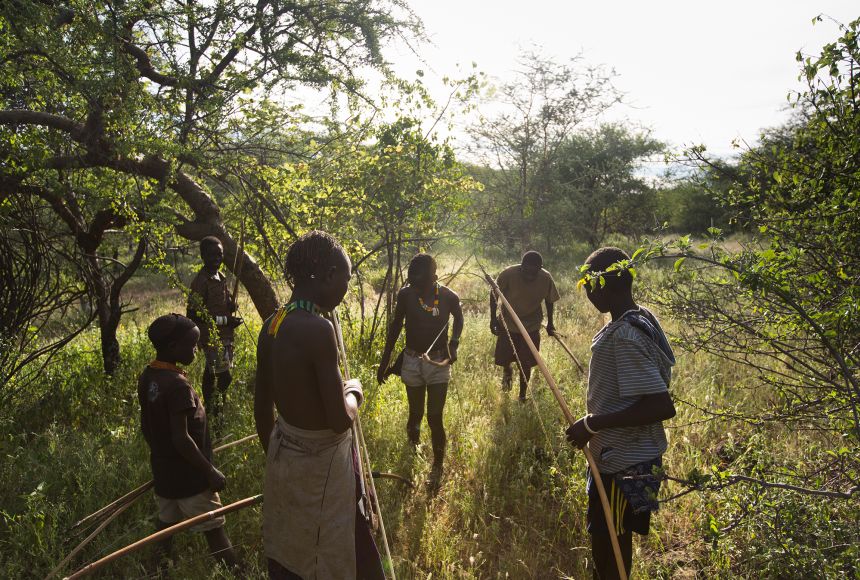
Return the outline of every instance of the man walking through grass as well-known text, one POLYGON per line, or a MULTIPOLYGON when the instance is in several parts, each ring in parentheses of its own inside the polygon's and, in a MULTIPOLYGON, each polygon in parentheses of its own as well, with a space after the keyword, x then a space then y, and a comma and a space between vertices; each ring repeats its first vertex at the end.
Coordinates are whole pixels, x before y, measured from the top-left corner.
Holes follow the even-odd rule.
POLYGON ((588 444, 593 454, 609 500, 615 529, 609 530, 591 471, 587 479, 588 508, 587 525, 592 538, 593 578, 603 580, 619 578, 609 534, 617 534, 628 577, 632 564, 632 531, 646 536, 649 530, 651 512, 658 509, 657 494, 659 490, 662 455, 667 450, 667 441, 662 422, 674 416, 675 410, 668 387, 675 358, 660 324, 651 312, 635 303, 632 294, 632 274, 617 265, 631 259, 621 249, 606 246, 595 251, 585 260, 588 267, 585 288, 589 300, 600 313, 611 313, 611 321, 596 334, 592 342, 587 391, 587 414, 567 429, 567 439, 579 448, 588 444))
MULTIPOLYGON (((501 272, 495 282, 522 322, 532 341, 540 349, 540 330, 543 318, 542 304, 546 306, 547 323, 546 330, 551 337, 554 333, 554 304, 560 297, 554 281, 550 273, 543 268, 543 260, 541 254, 536 251, 528 251, 523 256, 520 264, 510 266, 501 272)), ((537 363, 524 338, 520 333, 507 312, 502 313, 503 319, 497 318, 497 306, 495 294, 491 292, 490 299, 490 330, 497 337, 495 349, 495 364, 503 368, 503 390, 509 391, 512 385, 513 363, 521 364, 519 399, 521 403, 525 401, 528 384, 532 369, 537 363)))

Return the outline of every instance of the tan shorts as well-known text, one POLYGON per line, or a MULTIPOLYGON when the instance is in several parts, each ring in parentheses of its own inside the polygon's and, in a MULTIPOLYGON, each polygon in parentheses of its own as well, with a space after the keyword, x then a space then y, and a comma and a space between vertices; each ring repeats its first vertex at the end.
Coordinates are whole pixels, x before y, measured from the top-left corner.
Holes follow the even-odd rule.
POLYGON ((224 344, 220 349, 212 347, 206 347, 205 353, 206 361, 206 368, 212 372, 219 374, 230 370, 233 366, 233 344, 224 344))
MULTIPOLYGON (((156 493, 155 497, 158 507, 158 517, 161 522, 169 524, 174 524, 182 521, 223 507, 217 492, 207 490, 196 495, 185 498, 173 499, 160 497, 156 493)), ((200 532, 208 531, 222 527, 225 523, 224 515, 205 521, 190 528, 191 531, 200 532)))
POLYGON ((451 376, 451 365, 437 366, 407 352, 404 352, 403 364, 401 372, 401 378, 406 386, 413 387, 421 387, 436 384, 449 383, 451 376))

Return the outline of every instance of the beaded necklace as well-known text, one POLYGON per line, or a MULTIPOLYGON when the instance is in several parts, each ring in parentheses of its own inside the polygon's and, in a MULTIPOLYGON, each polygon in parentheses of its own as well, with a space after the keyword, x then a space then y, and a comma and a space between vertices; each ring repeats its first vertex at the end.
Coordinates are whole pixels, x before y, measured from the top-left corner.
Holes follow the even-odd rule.
POLYGON ((303 310, 314 315, 319 315, 320 311, 319 307, 311 301, 307 300, 296 300, 285 305, 280 308, 272 319, 268 329, 269 336, 276 336, 279 330, 281 324, 287 315, 297 310, 303 310))
POLYGON ((435 286, 433 306, 432 307, 428 306, 424 303, 423 299, 419 294, 418 300, 421 307, 425 312, 432 313, 432 316, 436 317, 440 315, 439 304, 439 284, 436 282, 435 286))

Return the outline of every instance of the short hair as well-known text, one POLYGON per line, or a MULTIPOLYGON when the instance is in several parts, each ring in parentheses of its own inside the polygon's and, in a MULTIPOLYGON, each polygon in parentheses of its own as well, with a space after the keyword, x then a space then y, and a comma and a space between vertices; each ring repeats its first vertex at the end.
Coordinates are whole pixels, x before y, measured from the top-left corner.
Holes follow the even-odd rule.
POLYGON ((289 284, 293 286, 297 283, 308 280, 321 268, 325 269, 335 264, 335 257, 339 255, 346 256, 346 252, 337 240, 329 234, 320 230, 313 230, 301 236, 289 246, 285 262, 285 275, 289 284))
POLYGON ((521 260, 521 264, 530 264, 535 265, 539 267, 543 267, 543 260, 542 256, 539 252, 534 250, 531 250, 524 253, 521 260))
MULTIPOLYGON (((608 268, 620 261, 626 260, 630 260, 630 256, 620 248, 609 246, 599 248, 590 254, 584 263, 591 265, 590 271, 593 273, 606 273, 608 268)), ((611 286, 623 289, 632 289, 633 277, 626 268, 617 271, 613 271, 603 275, 607 286, 611 286)))
POLYGON ((215 236, 206 236, 200 240, 200 250, 201 254, 206 248, 215 246, 219 246, 223 247, 221 240, 215 236))
POLYGON ((407 272, 407 279, 411 282, 414 278, 416 276, 424 271, 430 273, 436 270, 437 264, 434 257, 427 253, 417 253, 410 261, 407 272))
POLYGON ((159 350, 165 347, 179 339, 192 328, 196 327, 196 323, 181 314, 173 313, 161 316, 151 323, 147 330, 147 334, 154 347, 159 350))

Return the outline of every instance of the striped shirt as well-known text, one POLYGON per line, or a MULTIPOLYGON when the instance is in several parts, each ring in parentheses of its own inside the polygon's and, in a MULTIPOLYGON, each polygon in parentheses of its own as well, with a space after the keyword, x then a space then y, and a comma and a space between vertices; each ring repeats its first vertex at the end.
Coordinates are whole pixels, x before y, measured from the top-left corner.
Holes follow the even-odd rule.
MULTIPOLYGON (((641 306, 639 311, 634 311, 629 314, 646 318, 657 335, 657 341, 631 322, 627 313, 618 320, 610 322, 597 333, 592 341, 587 394, 587 412, 596 415, 617 412, 628 408, 644 395, 667 392, 674 358, 657 319, 641 306)), ((667 439, 661 422, 645 425, 602 429, 588 442, 601 472, 614 473, 633 465, 660 456, 667 448, 667 439)))

